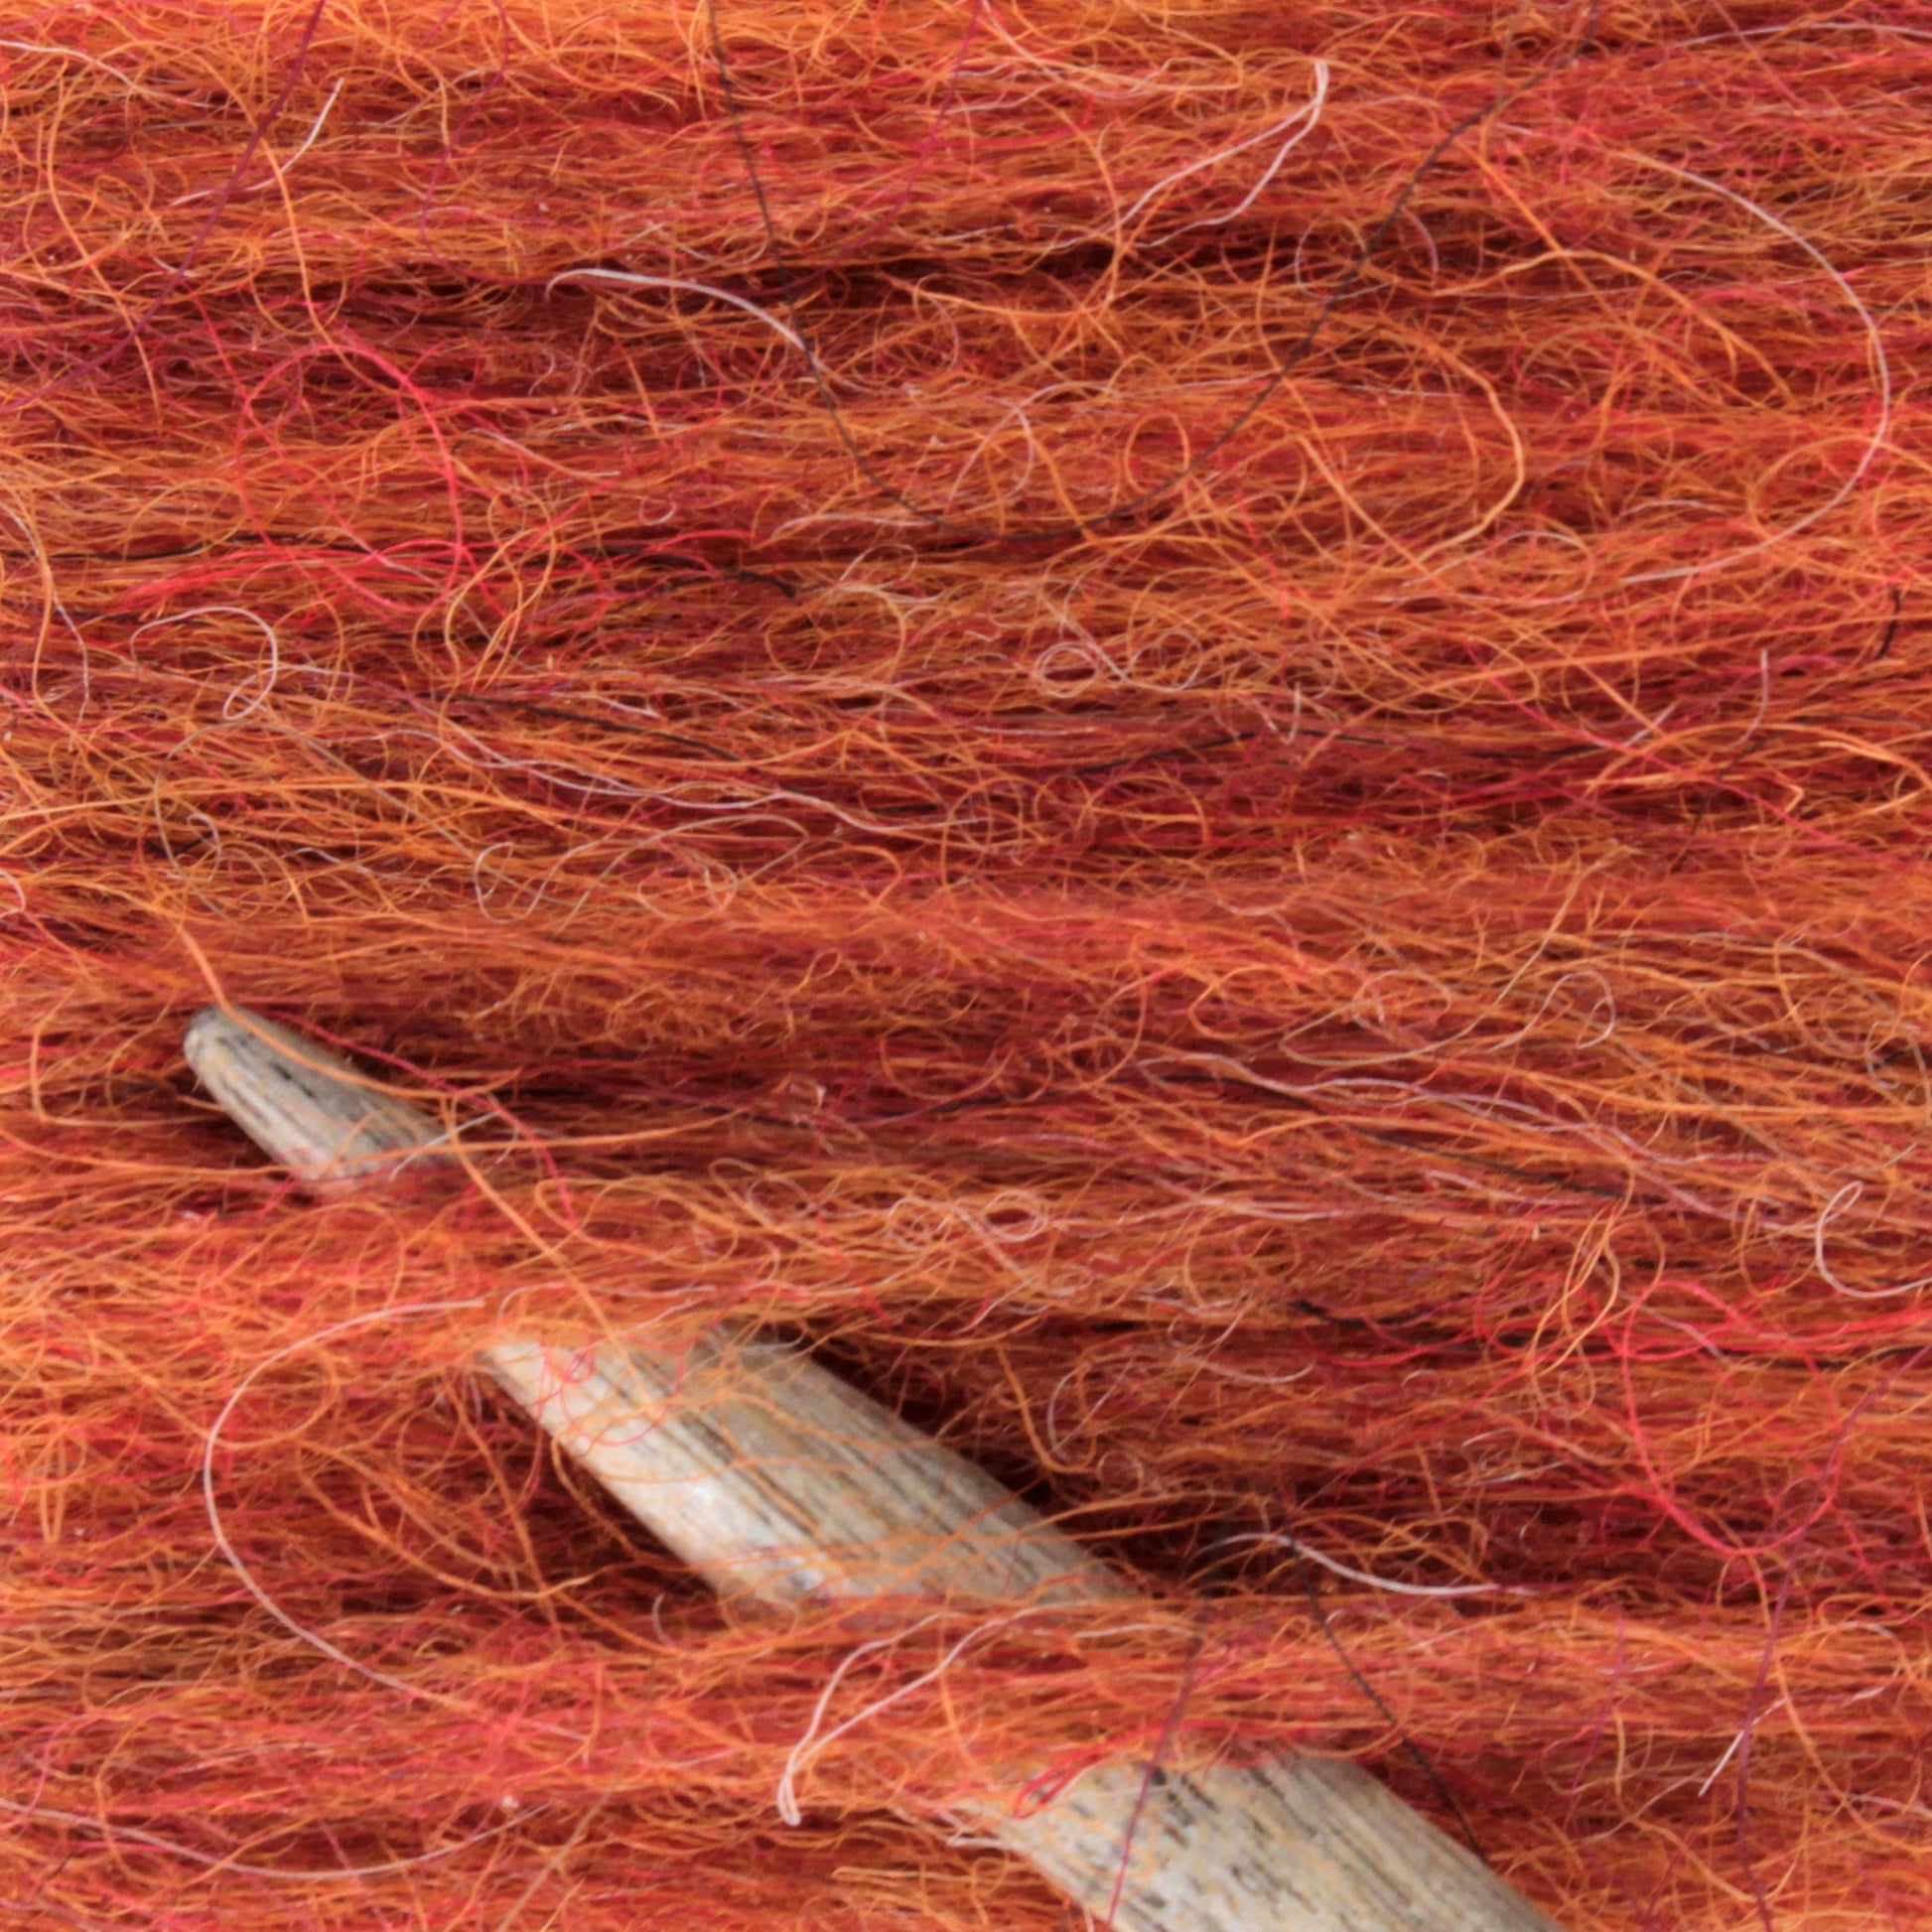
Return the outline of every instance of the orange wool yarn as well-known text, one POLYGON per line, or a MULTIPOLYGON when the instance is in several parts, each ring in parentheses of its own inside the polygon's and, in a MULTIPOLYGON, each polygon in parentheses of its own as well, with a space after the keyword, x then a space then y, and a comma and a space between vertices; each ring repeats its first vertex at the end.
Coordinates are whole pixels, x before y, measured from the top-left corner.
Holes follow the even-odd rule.
POLYGON ((0 38, 7 240, 0 306, 4 1355, 0 1900, 24 1925, 190 1928, 1055 1928, 1063 1909, 1031 1872, 929 1825, 987 1763, 1316 1749, 1360 1754, 1576 1932, 1916 1928, 1932 1907, 1918 1753, 1932 1713, 1928 765, 1924 217, 1932 13, 1923 7, 1028 4, 91 4, 55 0, 0 38), (470 1371, 483 1324, 651 1321, 671 1335, 731 1314, 791 1330, 1133 1571, 1153 1609, 984 1630, 941 1616, 830 1680, 863 1637, 831 1609, 782 1623, 719 1605, 470 1371), (474 1181, 393 1204, 295 1197, 195 1090, 178 1036, 212 988, 329 1037, 477 1121, 474 1181))

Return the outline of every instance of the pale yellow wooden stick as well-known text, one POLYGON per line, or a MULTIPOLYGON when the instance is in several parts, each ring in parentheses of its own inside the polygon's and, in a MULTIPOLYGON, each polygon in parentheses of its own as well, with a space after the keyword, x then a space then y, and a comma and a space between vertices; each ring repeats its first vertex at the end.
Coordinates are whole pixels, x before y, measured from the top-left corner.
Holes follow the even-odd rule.
MULTIPOLYGON (((774 1605, 829 1598, 878 1604, 935 1599, 1009 1605, 1132 1599, 1130 1586, 983 1472, 787 1346, 725 1334, 673 1352, 632 1336, 575 1349, 513 1334, 492 1339, 480 1352, 485 1370, 661 1540, 726 1595, 774 1605)), ((1178 1772, 1123 1761, 1087 1770, 1053 1801, 1022 1817, 1004 1803, 976 1805, 964 1822, 1022 1857, 1073 1901, 1126 1932, 1557 1932, 1553 1923, 1468 1853, 1354 1764, 1293 1752, 1260 1766, 1178 1772)), ((186 1051, 209 1091, 264 1150, 311 1186, 370 1185, 402 1164, 436 1158, 437 1126, 326 1050, 241 1010, 208 1009, 190 1026, 186 1051)))

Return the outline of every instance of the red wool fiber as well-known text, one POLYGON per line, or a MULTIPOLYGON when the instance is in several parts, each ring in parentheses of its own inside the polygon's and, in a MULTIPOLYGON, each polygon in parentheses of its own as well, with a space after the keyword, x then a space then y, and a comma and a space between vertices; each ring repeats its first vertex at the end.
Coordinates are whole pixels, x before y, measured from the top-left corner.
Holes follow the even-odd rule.
POLYGON ((1066 1909, 1029 1869, 928 1823, 990 1763, 1358 1754, 1575 1932, 1864 1932, 1932 1918, 1922 1746, 1932 1715, 1932 437, 1926 388, 1932 10, 1920 4, 940 4, 54 0, 0 35, 0 540, 1 1354, 0 1782, 6 1922, 49 1927, 1052 1931, 1066 1909), (728 1315, 769 1323, 994 1471, 1137 1578, 1152 1607, 985 1629, 949 1612, 853 1665, 850 1618, 726 1607, 479 1381, 471 1356, 491 1327, 640 1322, 673 1339, 728 1315), (217 992, 322 1035, 479 1123, 477 1177, 435 1200, 304 1200, 208 1105, 181 1058, 182 1025, 217 992))

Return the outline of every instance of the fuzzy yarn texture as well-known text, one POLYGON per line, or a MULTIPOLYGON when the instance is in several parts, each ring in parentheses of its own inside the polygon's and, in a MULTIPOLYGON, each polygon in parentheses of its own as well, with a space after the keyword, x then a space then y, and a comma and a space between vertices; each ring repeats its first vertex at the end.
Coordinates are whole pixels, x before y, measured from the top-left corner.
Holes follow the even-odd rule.
POLYGON ((1932 1717, 1932 446, 1926 397, 1932 7, 1768 0, 1379 5, 1363 0, 52 0, 0 31, 0 1231, 1 1919, 38 1928, 1054 1932, 1065 1908, 1030 1870, 933 1823, 1005 1762, 1080 1767, 1136 1750, 1177 1764, 1303 1748, 1360 1756, 1575 1932, 1868 1932, 1932 1920, 1932 1824, 1919 1756, 1932 1717), (836 1606, 784 1619, 722 1605, 545 1444, 472 1366, 493 1326, 692 1334, 727 1316, 795 1335, 1120 1565, 1151 1606, 1002 1624, 949 1610, 873 1649, 836 1606), (207 1104, 179 1051, 184 1020, 219 994, 317 1034, 472 1126, 465 1185, 398 1200, 304 1200, 207 1104))

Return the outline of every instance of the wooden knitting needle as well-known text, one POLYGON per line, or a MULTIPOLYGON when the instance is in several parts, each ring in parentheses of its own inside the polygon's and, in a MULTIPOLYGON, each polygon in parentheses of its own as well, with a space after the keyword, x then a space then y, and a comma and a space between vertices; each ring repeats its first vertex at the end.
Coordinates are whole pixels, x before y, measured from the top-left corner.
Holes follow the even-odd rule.
MULTIPOLYGON (((724 1595, 772 1605, 842 1599, 894 1610, 923 1599, 1015 1605, 1133 1600, 1131 1586, 985 1473, 786 1345, 724 1332, 675 1353, 635 1336, 569 1349, 524 1334, 495 1337, 480 1351, 481 1365, 640 1521, 724 1595)), ((965 1821, 1028 1862, 1065 1895, 1120 1932, 1557 1932, 1554 1922, 1356 1764, 1294 1751, 1258 1766, 1154 1772, 1141 1761, 1100 1764, 1027 1816, 997 1801, 973 1806, 965 1821)), ((257 1144, 308 1187, 325 1193, 379 1185, 408 1166, 441 1158, 436 1124, 316 1043, 241 1009, 207 1008, 189 1026, 185 1051, 208 1091, 257 1144)))

